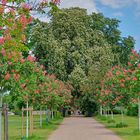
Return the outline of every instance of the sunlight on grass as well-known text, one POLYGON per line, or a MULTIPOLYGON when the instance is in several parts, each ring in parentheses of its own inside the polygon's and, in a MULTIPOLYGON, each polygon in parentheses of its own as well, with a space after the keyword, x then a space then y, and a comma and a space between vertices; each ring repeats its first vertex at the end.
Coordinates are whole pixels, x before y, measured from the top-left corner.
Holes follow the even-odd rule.
MULTIPOLYGON (((57 128, 62 121, 64 119, 61 117, 59 117, 52 120, 48 123, 46 123, 46 119, 44 115, 43 118, 43 124, 42 128, 40 128, 39 123, 39 116, 34 116, 34 126, 33 135, 31 138, 30 136, 28 140, 47 140, 47 139, 50 133, 51 134, 56 128, 57 130, 57 128)), ((9 116, 9 131, 8 129, 9 133, 8 131, 9 135, 9 140, 21 140, 21 117, 19 116, 9 116)), ((26 140, 28 139, 23 139, 26 140)))
POLYGON ((125 116, 124 121, 124 123, 128 125, 128 127, 120 128, 116 128, 116 124, 120 123, 121 121, 121 116, 119 115, 115 115, 114 117, 115 123, 108 123, 109 118, 97 116, 95 118, 96 120, 102 123, 108 128, 112 130, 114 131, 112 132, 114 132, 124 140, 140 140, 140 133, 138 131, 138 121, 137 117, 133 117, 125 116))

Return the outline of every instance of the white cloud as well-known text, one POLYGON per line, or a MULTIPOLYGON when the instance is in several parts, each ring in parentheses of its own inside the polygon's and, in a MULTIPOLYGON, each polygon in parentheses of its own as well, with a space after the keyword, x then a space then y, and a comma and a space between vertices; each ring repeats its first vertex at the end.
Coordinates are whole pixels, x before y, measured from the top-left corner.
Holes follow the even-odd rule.
POLYGON ((113 8, 121 8, 126 6, 133 5, 133 4, 139 7, 140 5, 140 0, 99 0, 100 2, 101 3, 106 6, 109 6, 113 8))
POLYGON ((139 16, 140 14, 140 0, 98 0, 102 5, 111 7, 112 8, 117 9, 129 6, 133 6, 131 5, 135 6, 135 10, 134 8, 136 16, 139 16))
POLYGON ((138 0, 100 0, 100 1, 103 5, 112 7, 113 8, 119 8, 130 5, 132 2, 132 1, 136 2, 134 1, 140 1, 138 0))
POLYGON ((137 7, 136 12, 136 16, 140 16, 140 0, 135 0, 137 7))
POLYGON ((87 9, 87 10, 89 14, 93 12, 97 12, 96 5, 94 1, 92 0, 61 0, 60 7, 63 8, 78 7, 84 8, 87 9))
MULTIPOLYGON (((61 0, 60 4, 60 8, 65 8, 76 7, 80 7, 88 10, 87 11, 90 15, 92 12, 96 12, 97 13, 96 5, 94 1, 95 0, 61 0)), ((47 16, 34 13, 31 14, 34 15, 35 18, 39 18, 40 20, 45 22, 49 22, 50 20, 47 16)))

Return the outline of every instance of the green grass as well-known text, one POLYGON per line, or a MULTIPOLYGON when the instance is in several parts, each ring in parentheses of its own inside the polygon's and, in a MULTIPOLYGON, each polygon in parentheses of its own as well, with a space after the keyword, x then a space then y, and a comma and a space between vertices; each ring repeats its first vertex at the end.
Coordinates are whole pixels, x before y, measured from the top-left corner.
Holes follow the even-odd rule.
MULTIPOLYGON (((48 123, 46 123, 45 116, 43 116, 43 126, 41 129, 39 125, 40 124, 39 121, 39 116, 34 116, 34 125, 33 136, 28 139, 29 140, 47 140, 48 136, 56 129, 57 129, 57 128, 62 121, 64 119, 61 117, 59 117, 52 120, 48 123)), ((21 140, 21 122, 22 124, 21 120, 21 117, 19 116, 9 116, 9 121, 8 119, 9 127, 8 125, 9 129, 8 127, 9 131, 8 129, 9 133, 8 131, 9 136, 9 140, 21 140)), ((25 120, 26 122, 26 118, 25 116, 25 120)))
POLYGON ((138 132, 138 119, 137 117, 133 117, 125 116, 124 119, 124 123, 128 125, 128 127, 120 128, 116 128, 116 124, 120 123, 121 121, 121 116, 119 115, 115 115, 114 117, 115 123, 108 123, 108 119, 105 118, 107 117, 104 117, 96 116, 95 119, 103 124, 108 128, 112 130, 114 132, 124 140, 140 140, 140 132, 138 132))

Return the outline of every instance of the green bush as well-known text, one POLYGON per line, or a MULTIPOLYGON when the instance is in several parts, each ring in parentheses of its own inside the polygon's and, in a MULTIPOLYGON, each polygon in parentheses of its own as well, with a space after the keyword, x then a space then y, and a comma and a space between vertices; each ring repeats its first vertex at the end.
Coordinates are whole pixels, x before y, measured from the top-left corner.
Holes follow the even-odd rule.
POLYGON ((113 109, 113 114, 121 114, 120 110, 118 109, 113 109))
POLYGON ((107 117, 103 116, 98 116, 99 119, 103 121, 106 121, 107 119, 107 117))
POLYGON ((140 135, 140 133, 138 129, 134 129, 136 130, 133 130, 133 135, 140 135))
POLYGON ((137 116, 138 114, 138 105, 132 105, 134 106, 130 106, 127 110, 126 114, 129 116, 137 116))
POLYGON ((109 122, 107 123, 115 123, 115 120, 111 119, 107 121, 109 122))
POLYGON ((82 108, 80 108, 83 113, 84 111, 84 115, 87 117, 91 117, 96 114, 98 113, 96 113, 97 111, 97 105, 94 99, 91 95, 88 94, 84 95, 84 96, 80 98, 80 107, 82 108))
POLYGON ((127 127, 129 126, 125 123, 119 122, 121 123, 116 124, 116 128, 120 128, 127 127))

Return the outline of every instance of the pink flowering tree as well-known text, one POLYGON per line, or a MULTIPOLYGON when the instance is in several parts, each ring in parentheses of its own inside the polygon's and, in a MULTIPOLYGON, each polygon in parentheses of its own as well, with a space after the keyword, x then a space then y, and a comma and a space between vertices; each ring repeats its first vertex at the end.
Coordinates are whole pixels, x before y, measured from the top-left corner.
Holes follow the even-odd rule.
POLYGON ((58 109, 62 106, 69 104, 71 100, 71 87, 67 85, 61 81, 56 79, 57 78, 53 75, 47 75, 46 78, 47 76, 46 82, 45 84, 47 88, 46 88, 45 92, 45 96, 47 97, 43 98, 45 100, 43 101, 52 112, 57 110, 58 109))
POLYGON ((101 98, 99 98, 99 103, 103 106, 110 109, 112 113, 112 120, 113 118, 113 109, 116 107, 120 107, 121 112, 122 116, 122 125, 124 121, 123 120, 124 108, 127 108, 129 104, 131 99, 130 88, 130 81, 134 79, 133 78, 132 75, 133 71, 125 69, 124 68, 119 66, 114 66, 116 67, 112 67, 112 69, 107 72, 104 79, 101 83, 101 87, 100 92, 101 98))
MULTIPOLYGON (((0 92, 7 91, 7 90, 12 91, 15 87, 15 85, 11 87, 10 81, 12 78, 19 82, 24 81, 23 82, 22 84, 24 84, 24 82, 27 82, 26 84, 30 85, 31 84, 26 81, 25 81, 25 76, 24 72, 20 74, 16 72, 17 70, 17 66, 21 66, 14 63, 16 63, 21 59, 22 59, 22 54, 24 51, 28 51, 28 49, 25 45, 26 38, 25 33, 26 26, 32 21, 32 18, 30 14, 32 10, 38 10, 42 11, 43 8, 48 7, 52 7, 52 11, 54 8, 59 2, 59 0, 51 0, 50 2, 46 1, 39 1, 38 6, 34 8, 32 4, 28 4, 25 0, 1 0, 0 3, 0 53, 0 79, 1 77, 0 84, 0 92), (20 77, 20 81, 19 80, 20 77)), ((28 90, 31 90, 32 85, 28 88, 25 88, 26 93, 28 93, 28 90)), ((0 113, 0 121, 1 119, 1 111, 0 113)), ((26 76, 29 75, 28 71, 26 76)), ((30 78, 33 80, 35 77, 30 78)), ((26 59, 32 59, 30 57, 26 59)), ((0 124, 1 126, 1 121, 0 124)))
POLYGON ((130 90, 132 98, 133 103, 138 103, 138 110, 139 126, 139 132, 140 130, 140 87, 139 89, 140 81, 140 54, 139 54, 135 51, 133 50, 131 55, 130 56, 130 61, 128 63, 129 70, 130 68, 133 72, 132 77, 132 81, 131 79, 130 84, 131 90, 130 90))
MULTIPOLYGON (((133 50, 131 55, 130 56, 130 61, 128 62, 128 66, 125 68, 118 66, 113 67, 112 69, 107 72, 103 81, 101 81, 101 88, 96 90, 96 97, 97 97, 99 102, 102 106, 112 108, 118 106, 120 107, 122 116, 122 124, 123 122, 123 109, 128 107, 130 105, 138 102, 139 100, 140 90, 139 86, 140 82, 140 71, 139 73, 140 65, 140 56, 137 52, 133 50)), ((140 129, 140 112, 139 114, 139 131, 140 129)), ((139 113, 140 111, 140 102, 139 104, 139 113)))

